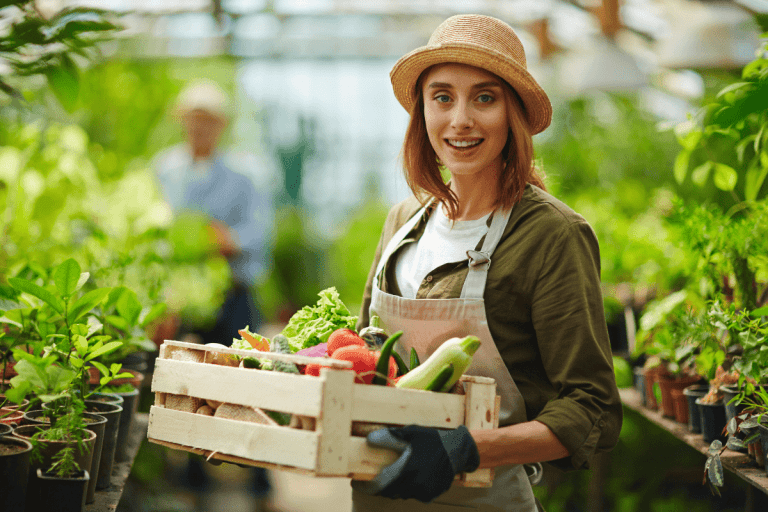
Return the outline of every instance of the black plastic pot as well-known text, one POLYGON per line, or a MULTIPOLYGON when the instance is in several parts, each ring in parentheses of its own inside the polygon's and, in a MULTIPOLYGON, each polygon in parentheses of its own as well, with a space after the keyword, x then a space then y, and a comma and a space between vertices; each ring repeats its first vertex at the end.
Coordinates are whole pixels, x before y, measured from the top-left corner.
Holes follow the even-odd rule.
POLYGON ((701 414, 698 406, 696 400, 706 395, 709 389, 709 385, 697 385, 699 384, 686 387, 683 392, 687 400, 689 412, 688 419, 689 417, 688 426, 689 430, 693 433, 701 433, 701 414))
POLYGON ((27 512, 37 512, 41 511, 52 512, 81 512, 85 509, 85 505, 89 475, 86 469, 73 477, 62 478, 50 473, 46 473, 38 468, 33 479, 35 492, 29 494, 26 508, 27 512))
POLYGON ((108 421, 104 416, 90 412, 84 412, 83 417, 88 420, 88 429, 96 433, 96 438, 90 466, 88 470, 89 478, 86 495, 86 503, 92 503, 95 501, 96 481, 95 476, 90 478, 90 475, 96 475, 99 473, 101 458, 105 435, 106 426, 108 421))
POLYGON ((0 424, 0 437, 11 434, 13 430, 13 426, 1 423, 0 424))
POLYGON ((722 433, 726 425, 725 409, 722 399, 718 402, 714 404, 702 403, 702 398, 696 398, 696 404, 698 405, 701 417, 701 429, 704 443, 710 443, 718 438, 724 445, 728 437, 722 433))
POLYGON ((102 438, 103 442, 100 454, 98 469, 91 472, 91 483, 89 483, 89 494, 91 484, 97 490, 101 490, 110 486, 112 470, 114 462, 118 436, 120 418, 123 408, 119 405, 89 400, 85 400, 86 411, 90 413, 94 413, 104 417, 106 421, 102 438))
POLYGON ((128 460, 129 456, 126 444, 133 423, 133 419, 138 410, 140 391, 137 387, 132 392, 120 393, 115 393, 122 397, 124 401, 122 406, 123 410, 121 414, 115 456, 115 462, 122 462, 128 460))
POLYGON ((32 445, 25 440, 3 435, 0 439, 0 448, 11 447, 19 450, 8 454, 0 453, 0 509, 4 512, 25 512, 26 500, 30 459, 32 445))

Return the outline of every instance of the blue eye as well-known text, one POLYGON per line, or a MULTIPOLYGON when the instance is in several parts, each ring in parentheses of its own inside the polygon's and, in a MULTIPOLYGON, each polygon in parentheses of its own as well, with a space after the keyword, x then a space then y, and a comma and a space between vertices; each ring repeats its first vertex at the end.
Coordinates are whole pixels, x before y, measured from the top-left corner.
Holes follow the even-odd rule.
POLYGON ((450 102, 450 97, 448 95, 444 94, 441 94, 434 97, 435 101, 442 103, 447 103, 449 100, 450 102))
POLYGON ((478 100, 482 103, 488 103, 494 101, 494 97, 488 94, 480 94, 482 95, 478 96, 478 100))

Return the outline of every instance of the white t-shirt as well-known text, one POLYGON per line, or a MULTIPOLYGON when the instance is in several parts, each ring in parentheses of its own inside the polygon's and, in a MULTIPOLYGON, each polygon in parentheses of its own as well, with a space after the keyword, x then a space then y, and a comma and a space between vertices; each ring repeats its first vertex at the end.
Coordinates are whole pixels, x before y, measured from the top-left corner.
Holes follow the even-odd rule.
POLYGON ((416 294, 425 276, 436 268, 446 263, 463 261, 467 259, 467 250, 474 250, 479 241, 488 231, 487 221, 490 213, 479 219, 453 222, 449 219, 440 204, 428 218, 424 233, 418 242, 409 244, 404 250, 396 264, 396 279, 403 298, 416 298, 416 294))

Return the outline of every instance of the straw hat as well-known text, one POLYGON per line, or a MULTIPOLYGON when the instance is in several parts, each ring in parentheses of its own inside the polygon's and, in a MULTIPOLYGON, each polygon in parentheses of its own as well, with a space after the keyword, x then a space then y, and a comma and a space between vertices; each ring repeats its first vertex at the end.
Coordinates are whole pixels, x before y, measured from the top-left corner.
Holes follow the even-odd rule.
POLYGON ((181 91, 175 104, 175 114, 181 115, 194 110, 201 110, 223 119, 228 119, 230 112, 229 98, 225 91, 211 80, 204 79, 200 79, 189 84, 181 91))
POLYGON ((423 71, 432 65, 451 62, 472 65, 491 72, 507 81, 522 99, 527 119, 534 134, 541 132, 551 123, 552 107, 548 96, 526 69, 526 60, 523 47, 518 37, 509 25, 495 18, 482 15, 456 15, 445 20, 433 33, 426 46, 416 49, 402 57, 391 70, 390 76, 396 98, 409 113, 416 99, 415 90, 416 82, 423 71))

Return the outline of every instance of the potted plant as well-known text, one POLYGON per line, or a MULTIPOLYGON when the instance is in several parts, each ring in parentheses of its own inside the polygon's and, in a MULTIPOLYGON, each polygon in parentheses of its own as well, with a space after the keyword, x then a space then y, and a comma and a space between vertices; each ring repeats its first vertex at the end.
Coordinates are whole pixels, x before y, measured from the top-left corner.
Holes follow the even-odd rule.
POLYGON ((651 379, 658 387, 663 416, 673 417, 683 423, 688 423, 687 403, 682 392, 686 387, 698 382, 700 378, 695 369, 695 355, 698 345, 693 333, 692 325, 689 321, 696 297, 684 289, 650 305, 640 320, 641 329, 638 334, 639 348, 647 357, 646 368, 652 371, 646 373, 646 378, 651 374, 651 379))
MULTIPOLYGON (((101 333, 103 325, 91 313, 109 296, 110 288, 98 288, 83 293, 82 288, 89 278, 74 259, 68 259, 51 270, 49 274, 37 275, 30 279, 19 277, 9 278, 8 282, 18 293, 18 302, 27 304, 27 308, 18 310, 30 322, 26 328, 20 321, 10 325, 10 329, 28 330, 23 346, 13 350, 17 375, 10 380, 12 386, 5 394, 10 400, 17 403, 29 396, 32 404, 48 403, 49 428, 17 428, 13 435, 29 437, 33 445, 33 459, 44 473, 52 473, 58 477, 83 479, 87 471, 92 469, 95 434, 87 428, 85 421, 85 400, 90 392, 88 368, 99 364, 93 361, 98 357, 118 349, 123 343, 101 333)), ((108 379, 126 376, 121 373, 119 363, 107 369, 101 365, 100 369, 108 379)), ((49 474, 39 481, 31 474, 34 485, 50 482, 49 474)))

